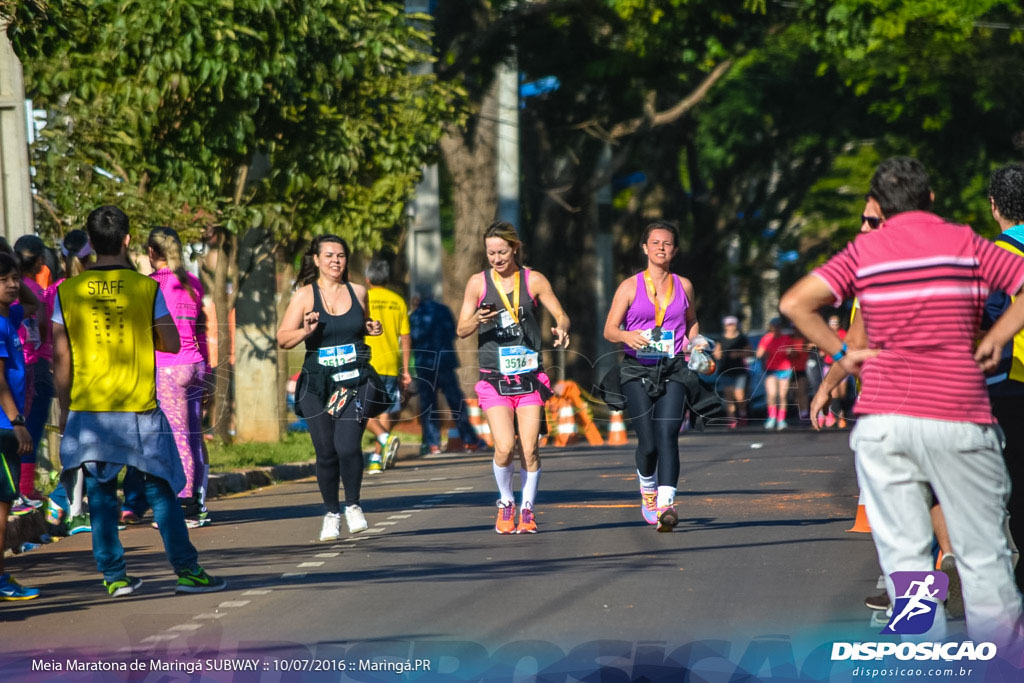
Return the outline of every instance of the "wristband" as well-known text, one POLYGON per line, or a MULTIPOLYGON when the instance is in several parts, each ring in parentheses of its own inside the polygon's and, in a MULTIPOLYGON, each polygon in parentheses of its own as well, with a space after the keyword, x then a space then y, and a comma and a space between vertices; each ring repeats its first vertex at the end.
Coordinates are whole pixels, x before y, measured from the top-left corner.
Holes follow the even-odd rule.
POLYGON ((848 348, 846 343, 843 343, 841 349, 832 356, 834 363, 838 363, 846 355, 848 348))

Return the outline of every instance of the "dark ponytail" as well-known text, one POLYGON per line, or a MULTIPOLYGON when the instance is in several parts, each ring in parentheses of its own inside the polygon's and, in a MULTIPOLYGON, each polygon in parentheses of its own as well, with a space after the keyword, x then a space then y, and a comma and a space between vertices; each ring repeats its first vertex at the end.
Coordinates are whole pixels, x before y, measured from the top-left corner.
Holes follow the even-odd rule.
POLYGON ((295 287, 297 289, 314 282, 320 274, 313 258, 319 255, 320 247, 323 243, 328 242, 339 244, 343 249, 346 259, 346 264, 341 276, 341 281, 346 284, 349 280, 348 269, 348 259, 350 252, 347 242, 339 236, 330 234, 319 236, 313 239, 301 261, 295 287))

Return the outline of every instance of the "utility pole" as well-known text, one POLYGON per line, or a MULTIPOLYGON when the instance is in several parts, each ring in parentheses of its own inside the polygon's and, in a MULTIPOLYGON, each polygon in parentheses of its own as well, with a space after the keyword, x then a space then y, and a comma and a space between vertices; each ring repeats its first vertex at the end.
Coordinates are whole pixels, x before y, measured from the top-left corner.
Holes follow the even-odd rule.
MULTIPOLYGON (((421 284, 431 286, 436 300, 443 300, 443 285, 442 264, 443 252, 440 229, 440 206, 438 168, 436 164, 423 167, 423 176, 416 188, 414 197, 408 207, 408 237, 406 245, 406 255, 410 280, 410 295, 414 295, 421 284)), ((430 0, 405 0, 406 13, 430 13, 430 0)), ((431 63, 423 63, 412 68, 413 74, 426 74, 432 71, 431 63)))
POLYGON ((34 223, 28 154, 27 131, 27 121, 22 67, 7 37, 7 21, 0 20, 0 225, 7 240, 12 244, 20 235, 34 233, 34 223))
POLYGON ((521 229, 519 222, 519 185, 520 181, 519 158, 519 95, 518 72, 516 66, 503 63, 497 67, 498 93, 497 163, 498 218, 513 224, 517 229, 521 229))

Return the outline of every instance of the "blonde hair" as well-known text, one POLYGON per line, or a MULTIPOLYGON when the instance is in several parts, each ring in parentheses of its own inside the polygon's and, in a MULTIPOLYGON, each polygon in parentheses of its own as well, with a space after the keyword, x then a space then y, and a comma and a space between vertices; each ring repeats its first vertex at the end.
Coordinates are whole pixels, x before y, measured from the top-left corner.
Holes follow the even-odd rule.
POLYGON ((484 234, 484 241, 490 238, 496 237, 504 240, 512 247, 514 254, 514 260, 518 268, 522 266, 522 243, 514 226, 510 223, 506 221, 494 221, 486 230, 484 234))
POLYGON ((174 273, 182 287, 186 289, 193 300, 199 303, 198 295, 192 286, 183 263, 183 254, 180 239, 176 231, 168 227, 159 226, 150 231, 146 246, 153 250, 156 256, 167 263, 167 267, 174 273))

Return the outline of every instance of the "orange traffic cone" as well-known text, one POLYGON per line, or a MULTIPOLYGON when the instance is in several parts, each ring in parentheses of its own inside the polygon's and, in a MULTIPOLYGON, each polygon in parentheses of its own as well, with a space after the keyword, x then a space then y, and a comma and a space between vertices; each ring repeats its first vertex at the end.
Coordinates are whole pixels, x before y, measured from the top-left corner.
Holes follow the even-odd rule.
POLYGON ((871 528, 866 513, 866 509, 864 505, 859 502, 857 508, 855 520, 853 527, 847 530, 847 532, 866 533, 871 533, 871 528))
POLYGON ((607 443, 610 445, 624 445, 628 443, 625 425, 622 415, 622 411, 611 411, 607 443))
POLYGON ((575 417, 575 411, 571 404, 567 401, 562 403, 558 413, 558 420, 557 433, 553 444, 558 447, 562 447, 567 445, 573 440, 577 433, 575 417))
POLYGON ((489 447, 493 447, 493 441, 488 423, 484 418, 482 411, 477 400, 467 398, 465 400, 468 407, 470 422, 477 434, 489 447))
POLYGON ((446 445, 445 451, 449 453, 462 452, 465 447, 458 430, 456 427, 451 427, 448 432, 448 439, 446 445))

